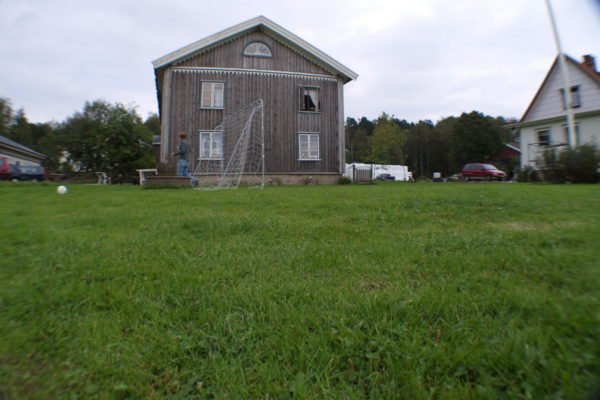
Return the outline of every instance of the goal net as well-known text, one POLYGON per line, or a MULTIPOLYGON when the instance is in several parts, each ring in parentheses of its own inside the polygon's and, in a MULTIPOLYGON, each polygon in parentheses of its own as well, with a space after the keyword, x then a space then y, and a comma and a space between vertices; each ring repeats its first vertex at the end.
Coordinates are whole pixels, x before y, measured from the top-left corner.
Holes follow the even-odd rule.
POLYGON ((197 151, 193 175, 200 189, 214 189, 237 188, 240 184, 258 187, 264 187, 265 181, 264 172, 265 168, 264 159, 264 108, 262 98, 239 110, 225 116, 221 124, 216 127, 211 131, 200 131, 195 133, 192 142, 193 149, 197 151))

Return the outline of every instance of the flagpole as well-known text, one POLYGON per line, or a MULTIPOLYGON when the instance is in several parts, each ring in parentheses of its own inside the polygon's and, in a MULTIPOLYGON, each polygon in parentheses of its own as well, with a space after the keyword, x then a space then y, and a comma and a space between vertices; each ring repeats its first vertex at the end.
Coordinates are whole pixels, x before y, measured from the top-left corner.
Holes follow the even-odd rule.
POLYGON ((555 41, 559 55, 559 62, 562 73, 564 85, 564 98, 567 115, 568 135, 568 141, 569 147, 573 147, 577 145, 575 131, 575 120, 572 105, 572 98, 571 87, 567 70, 567 65, 566 58, 562 50, 553 12, 551 7, 550 0, 545 0, 548 11, 549 14, 555 41))

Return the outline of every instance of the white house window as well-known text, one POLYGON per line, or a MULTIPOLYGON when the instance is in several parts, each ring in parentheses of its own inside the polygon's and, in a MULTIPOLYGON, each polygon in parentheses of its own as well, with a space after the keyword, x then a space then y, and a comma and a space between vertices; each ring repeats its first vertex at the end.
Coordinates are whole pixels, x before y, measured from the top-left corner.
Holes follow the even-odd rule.
POLYGON ((320 160, 319 147, 319 133, 299 133, 299 160, 320 160))
POLYGON ((244 53, 245 56, 256 57, 269 57, 267 58, 273 57, 269 48, 265 43, 259 42, 252 42, 245 48, 244 53))
POLYGON ((202 82, 201 101, 201 108, 214 109, 224 109, 224 82, 202 82))
POLYGON ((300 111, 309 112, 320 112, 321 110, 320 88, 316 87, 300 87, 300 111))
POLYGON ((537 131, 538 141, 538 145, 541 146, 549 146, 551 143, 551 134, 550 129, 543 129, 537 131))
POLYGON ((223 157, 223 133, 218 131, 210 131, 206 132, 200 132, 199 155, 199 160, 221 160, 223 157))
MULTIPOLYGON (((572 86, 570 90, 571 92, 571 108, 576 108, 581 107, 580 88, 579 84, 576 86, 572 86)), ((563 109, 566 109, 567 100, 566 98, 564 89, 559 89, 562 101, 563 109)))

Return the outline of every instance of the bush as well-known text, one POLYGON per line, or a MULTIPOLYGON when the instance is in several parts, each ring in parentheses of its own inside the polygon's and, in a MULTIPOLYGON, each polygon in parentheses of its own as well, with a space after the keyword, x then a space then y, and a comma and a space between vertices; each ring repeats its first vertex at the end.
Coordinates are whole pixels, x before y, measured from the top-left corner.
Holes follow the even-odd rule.
POLYGON ((524 168, 518 170, 517 175, 517 181, 520 182, 539 182, 540 178, 538 172, 533 168, 529 166, 525 166, 524 168))
POLYGON ((343 176, 341 176, 339 180, 339 184, 342 185, 352 184, 352 180, 350 178, 343 176))
POLYGON ((559 152, 554 149, 546 150, 542 155, 544 165, 544 169, 538 172, 533 168, 528 166, 520 170, 518 174, 518 181, 523 182, 536 182, 542 180, 553 183, 562 183, 566 182, 577 183, 596 183, 600 181, 600 153, 595 145, 585 144, 574 148, 567 148, 559 152))
POLYGON ((565 181, 564 167, 561 164, 559 158, 559 153, 554 149, 550 149, 543 152, 542 157, 544 162, 543 179, 545 181, 553 183, 564 183, 565 181))
POLYGON ((515 180, 519 171, 520 163, 520 159, 517 155, 508 160, 500 160, 495 162, 496 167, 497 167, 501 170, 505 171, 507 174, 507 180, 515 180))
POLYGON ((585 144, 577 147, 567 149, 560 153, 558 158, 558 162, 567 181, 575 183, 595 183, 599 181, 600 175, 598 171, 600 163, 600 153, 594 145, 589 144, 585 144))

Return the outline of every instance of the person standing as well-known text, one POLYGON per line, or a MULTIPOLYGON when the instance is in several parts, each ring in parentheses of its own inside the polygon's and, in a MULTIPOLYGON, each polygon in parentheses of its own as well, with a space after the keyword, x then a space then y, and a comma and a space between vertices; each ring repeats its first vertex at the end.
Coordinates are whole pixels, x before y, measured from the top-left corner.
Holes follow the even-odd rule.
POLYGON ((196 184, 196 181, 189 171, 190 155, 191 146, 189 142, 185 133, 179 135, 181 140, 178 148, 178 152, 173 153, 174 156, 179 156, 177 176, 185 176, 190 178, 192 182, 192 186, 196 184))

